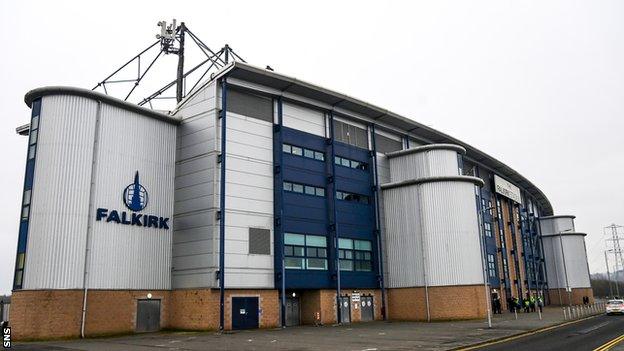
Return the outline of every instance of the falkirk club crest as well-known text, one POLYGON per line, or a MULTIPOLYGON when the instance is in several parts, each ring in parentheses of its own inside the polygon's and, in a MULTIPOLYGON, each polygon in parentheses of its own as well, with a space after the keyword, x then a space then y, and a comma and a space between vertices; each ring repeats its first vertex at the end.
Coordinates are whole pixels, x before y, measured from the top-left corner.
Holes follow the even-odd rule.
POLYGON ((143 227, 148 228, 169 229, 169 218, 160 216, 138 213, 146 208, 149 199, 147 190, 144 186, 140 184, 139 172, 137 170, 134 177, 134 182, 125 187, 122 200, 125 205, 131 212, 112 210, 105 208, 98 208, 96 211, 96 221, 100 221, 108 223, 112 222, 119 224, 143 227))
POLYGON ((123 195, 123 199, 126 206, 131 210, 137 212, 142 211, 147 206, 148 200, 148 194, 146 189, 140 184, 139 179, 139 173, 140 172, 136 171, 133 183, 127 186, 124 190, 123 195))

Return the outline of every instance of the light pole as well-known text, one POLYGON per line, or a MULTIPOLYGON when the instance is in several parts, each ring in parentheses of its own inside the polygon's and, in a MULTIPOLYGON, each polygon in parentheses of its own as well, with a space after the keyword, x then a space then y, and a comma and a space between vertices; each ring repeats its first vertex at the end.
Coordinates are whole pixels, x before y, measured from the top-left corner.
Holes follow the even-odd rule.
POLYGON ((481 209, 478 218, 480 222, 480 238, 482 269, 484 281, 486 301, 488 328, 492 328, 492 322, 491 301, 489 285, 489 277, 487 273, 487 267, 486 256, 487 258, 486 250, 486 246, 484 240, 484 221, 483 217, 486 212, 491 210, 495 207, 490 207, 485 209, 481 209))
POLYGON ((566 232, 570 232, 574 229, 572 228, 561 231, 558 232, 558 233, 562 258, 563 263, 564 273, 566 284, 566 290, 568 294, 568 300, 569 306, 572 306, 571 299, 571 292, 567 271, 567 267, 566 263, 564 250, 563 248, 562 233, 566 232))

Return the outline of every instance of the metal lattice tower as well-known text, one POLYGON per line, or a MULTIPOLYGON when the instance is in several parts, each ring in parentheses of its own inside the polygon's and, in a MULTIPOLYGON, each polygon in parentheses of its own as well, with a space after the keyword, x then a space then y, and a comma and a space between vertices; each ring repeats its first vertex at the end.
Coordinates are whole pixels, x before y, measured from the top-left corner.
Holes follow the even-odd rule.
POLYGON ((615 266, 614 276, 615 274, 615 280, 616 296, 620 296, 619 286, 620 278, 619 279, 620 270, 624 269, 624 261, 621 242, 624 241, 624 235, 621 230, 624 226, 613 224, 604 228, 604 234, 606 237, 606 244, 605 257, 607 268, 608 278, 610 282, 609 265, 609 254, 613 254, 615 266))

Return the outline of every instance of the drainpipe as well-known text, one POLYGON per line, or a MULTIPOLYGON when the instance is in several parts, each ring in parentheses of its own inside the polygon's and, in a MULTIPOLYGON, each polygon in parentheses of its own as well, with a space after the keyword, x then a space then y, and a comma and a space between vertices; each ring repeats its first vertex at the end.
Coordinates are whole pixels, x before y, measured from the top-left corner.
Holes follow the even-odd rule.
MULTIPOLYGON (((370 128, 371 132, 372 155, 374 180, 374 191, 375 221, 375 227, 377 243, 378 258, 379 282, 381 287, 382 299, 382 314, 383 320, 387 320, 386 299, 386 294, 383 261, 383 251, 381 234, 380 199, 380 190, 378 172, 378 164, 376 148, 375 125, 371 124, 370 128)), ((409 140, 406 136, 407 146, 409 149, 409 140)))
POLYGON ((227 84, 226 77, 223 77, 221 83, 222 87, 221 92, 222 97, 221 106, 221 139, 220 162, 221 166, 220 173, 220 204, 219 229, 220 233, 219 248, 219 277, 220 299, 220 305, 219 328, 222 332, 224 329, 224 319, 225 307, 224 303, 225 297, 224 271, 225 265, 225 255, 224 251, 225 247, 225 211, 226 171, 226 128, 227 92, 227 84))
POLYGON ((87 281, 90 245, 91 234, 93 230, 93 219, 94 207, 93 200, 95 189, 96 180, 97 160, 100 130, 101 110, 101 101, 97 101, 96 120, 94 131, 91 174, 91 181, 89 195, 89 210, 87 230, 85 244, 83 275, 83 300, 81 318, 80 337, 85 338, 85 330, 87 306, 88 286, 87 281))
POLYGON ((334 133, 333 112, 329 110, 329 130, 330 160, 329 165, 332 189, 332 205, 333 225, 330 220, 330 231, 333 231, 334 252, 335 256, 336 276, 336 293, 337 319, 337 323, 340 324, 342 315, 341 308, 341 287, 339 254, 339 237, 337 227, 337 221, 336 198, 337 195, 335 171, 335 144, 334 133))

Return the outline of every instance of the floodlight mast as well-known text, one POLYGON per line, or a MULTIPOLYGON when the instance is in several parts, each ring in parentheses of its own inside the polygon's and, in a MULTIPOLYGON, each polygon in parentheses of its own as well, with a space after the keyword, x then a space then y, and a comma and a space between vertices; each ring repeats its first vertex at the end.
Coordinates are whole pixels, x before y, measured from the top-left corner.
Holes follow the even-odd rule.
POLYGON ((160 21, 156 24, 160 29, 160 33, 156 35, 157 41, 140 52, 104 79, 95 85, 92 90, 102 88, 104 93, 108 95, 107 84, 120 83, 134 83, 123 101, 127 101, 161 55, 173 54, 178 56, 178 63, 175 79, 147 97, 138 102, 139 107, 148 104, 153 109, 151 101, 157 99, 175 99, 178 103, 188 94, 192 93, 202 80, 211 71, 220 69, 227 65, 231 60, 245 62, 228 44, 216 52, 212 50, 187 27, 183 21, 178 25, 174 18, 169 25, 166 21, 160 21), (202 62, 185 72, 184 68, 185 58, 185 38, 187 34, 206 57, 202 62), (134 63, 137 65, 136 79, 117 79, 121 70, 134 63), (148 55, 149 50, 160 44, 160 48, 158 52, 144 70, 141 66, 141 59, 148 55), (202 67, 204 71, 187 92, 186 90, 188 76, 202 67), (175 85, 176 87, 175 96, 161 96, 175 85))

